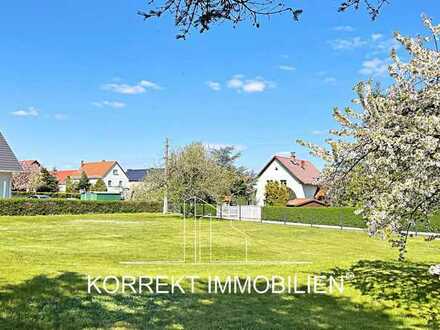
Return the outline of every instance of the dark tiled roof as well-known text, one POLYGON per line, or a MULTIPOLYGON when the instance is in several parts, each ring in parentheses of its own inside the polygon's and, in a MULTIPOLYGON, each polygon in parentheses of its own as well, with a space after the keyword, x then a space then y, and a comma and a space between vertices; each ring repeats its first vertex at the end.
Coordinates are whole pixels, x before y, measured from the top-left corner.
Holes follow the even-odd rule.
POLYGON ((150 170, 151 169, 128 169, 127 171, 126 169, 126 174, 130 182, 142 182, 150 170))
POLYGON ((0 171, 17 172, 22 171, 22 169, 16 157, 5 139, 1 133, 0 134, 0 171))
POLYGON ((126 174, 129 179, 130 182, 140 182, 144 181, 145 176, 155 173, 163 172, 165 170, 162 168, 150 168, 148 169, 130 169, 126 170, 126 174))

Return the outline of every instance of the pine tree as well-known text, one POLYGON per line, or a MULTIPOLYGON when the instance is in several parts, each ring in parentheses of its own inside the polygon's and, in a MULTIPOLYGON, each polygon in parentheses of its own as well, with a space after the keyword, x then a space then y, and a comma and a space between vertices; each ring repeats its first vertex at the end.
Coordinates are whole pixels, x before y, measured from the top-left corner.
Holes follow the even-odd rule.
POLYGON ((81 176, 78 185, 78 189, 83 191, 87 191, 90 189, 91 185, 91 184, 87 175, 84 171, 81 174, 81 176))
POLYGON ((37 187, 37 192, 57 192, 58 190, 58 181, 55 176, 49 173, 49 172, 46 168, 42 168, 40 172, 39 181, 39 183, 37 187))
POLYGON ((96 182, 94 186, 92 188, 93 191, 100 192, 105 192, 107 191, 107 187, 105 183, 102 178, 99 178, 96 182))

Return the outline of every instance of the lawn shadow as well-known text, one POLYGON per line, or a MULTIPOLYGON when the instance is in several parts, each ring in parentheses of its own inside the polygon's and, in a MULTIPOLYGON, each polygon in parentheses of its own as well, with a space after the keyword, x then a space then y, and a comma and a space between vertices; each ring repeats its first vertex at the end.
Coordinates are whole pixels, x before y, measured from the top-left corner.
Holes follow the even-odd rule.
MULTIPOLYGON (((43 275, 35 277, 18 285, 8 285, 0 289, 0 329, 80 329, 84 328, 177 329, 360 329, 385 329, 402 328, 402 323, 390 317, 385 310, 353 303, 349 298, 326 295, 288 295, 268 294, 218 295, 202 293, 139 295, 134 294, 94 295, 87 294, 87 281, 83 274, 66 272, 52 278, 43 275)), ((206 288, 207 282, 199 281, 196 286, 206 288)))
POLYGON ((338 276, 342 274, 352 274, 349 285, 359 290, 363 295, 367 295, 379 302, 403 309, 408 317, 415 317, 426 320, 426 324, 420 324, 419 327, 428 327, 434 329, 440 329, 440 280, 438 276, 429 275, 428 270, 430 265, 421 263, 383 261, 379 260, 363 260, 354 264, 348 269, 337 268, 325 275, 338 276))

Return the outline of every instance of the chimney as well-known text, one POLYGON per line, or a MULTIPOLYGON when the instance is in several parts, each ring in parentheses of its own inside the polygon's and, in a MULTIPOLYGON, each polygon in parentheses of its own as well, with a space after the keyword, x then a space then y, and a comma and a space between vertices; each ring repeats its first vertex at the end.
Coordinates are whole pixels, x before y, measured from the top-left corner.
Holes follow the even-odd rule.
POLYGON ((303 160, 301 160, 300 163, 301 168, 304 169, 305 169, 305 161, 303 160))
POLYGON ((82 168, 84 164, 84 160, 81 160, 81 166, 82 168))

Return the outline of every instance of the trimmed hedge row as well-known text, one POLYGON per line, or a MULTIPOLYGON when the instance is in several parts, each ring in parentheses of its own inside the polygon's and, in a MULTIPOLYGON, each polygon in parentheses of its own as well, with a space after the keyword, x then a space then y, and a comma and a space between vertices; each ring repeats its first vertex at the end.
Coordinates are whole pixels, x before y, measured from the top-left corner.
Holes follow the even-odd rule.
POLYGON ((31 192, 13 191, 12 193, 12 197, 17 198, 24 198, 29 197, 35 195, 46 195, 53 198, 65 199, 68 198, 74 198, 79 199, 80 197, 80 193, 74 193, 54 192, 42 192, 34 193, 36 192, 31 192))
POLYGON ((46 215, 76 214, 99 213, 130 213, 153 212, 159 212, 163 209, 161 203, 140 202, 118 201, 83 201, 77 200, 55 199, 40 200, 36 199, 9 199, 7 200, 0 200, 0 216, 23 216, 46 215))
MULTIPOLYGON (((281 221, 302 223, 314 225, 330 225, 351 227, 364 228, 366 227, 365 223, 361 216, 354 214, 355 208, 347 207, 316 207, 302 208, 280 207, 264 207, 262 211, 262 218, 265 220, 281 221)), ((431 230, 436 232, 440 232, 440 213, 436 213, 430 220, 431 230)), ((427 231, 427 228, 422 224, 417 224, 417 231, 427 231)))

